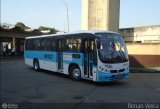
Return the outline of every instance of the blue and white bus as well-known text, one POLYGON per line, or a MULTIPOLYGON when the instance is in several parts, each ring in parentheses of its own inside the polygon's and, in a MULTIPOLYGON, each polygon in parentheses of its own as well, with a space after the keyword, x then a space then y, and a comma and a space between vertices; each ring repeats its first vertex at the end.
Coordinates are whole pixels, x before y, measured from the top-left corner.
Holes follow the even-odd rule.
POLYGON ((129 72, 129 61, 126 47, 123 39, 121 35, 117 33, 113 32, 103 31, 79 31, 81 32, 70 33, 47 35, 27 37, 25 40, 25 53, 24 51, 25 63, 30 66, 31 66, 36 70, 43 69, 55 72, 64 73, 62 74, 70 75, 74 80, 78 80, 82 78, 85 79, 92 80, 98 82, 105 82, 124 79, 128 78, 129 72))

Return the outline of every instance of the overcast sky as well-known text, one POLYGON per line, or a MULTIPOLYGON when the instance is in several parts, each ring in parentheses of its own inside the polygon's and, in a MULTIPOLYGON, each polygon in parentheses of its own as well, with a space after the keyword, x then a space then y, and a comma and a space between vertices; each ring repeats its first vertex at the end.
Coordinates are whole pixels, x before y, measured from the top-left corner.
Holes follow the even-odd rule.
MULTIPOLYGON (((32 28, 37 28, 41 26, 53 27, 59 30, 66 31, 67 31, 67 25, 66 10, 64 4, 62 0, 1 0, 1 23, 17 24, 15 23, 18 22, 22 22, 28 26, 32 28)), ((120 10, 120 28, 143 26, 154 25, 160 25, 160 0, 119 0, 121 1, 120 10)), ((70 31, 73 31, 80 30, 81 26, 81 0, 65 0, 68 5, 69 11, 70 31)))

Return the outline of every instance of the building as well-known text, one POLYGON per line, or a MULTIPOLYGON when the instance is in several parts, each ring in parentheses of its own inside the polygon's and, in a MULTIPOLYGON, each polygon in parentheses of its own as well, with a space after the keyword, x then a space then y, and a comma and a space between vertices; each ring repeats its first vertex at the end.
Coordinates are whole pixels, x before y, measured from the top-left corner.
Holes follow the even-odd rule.
POLYGON ((106 30, 118 32, 119 26, 119 16, 120 4, 120 0, 82 0, 82 24, 81 29, 84 30, 106 30))
POLYGON ((157 25, 153 26, 147 26, 139 27, 127 28, 123 28, 119 30, 120 34, 124 37, 125 42, 130 43, 160 43, 160 25, 157 25))
POLYGON ((13 49, 15 50, 15 54, 18 55, 23 55, 24 49, 24 43, 25 37, 32 36, 47 34, 52 34, 54 33, 47 30, 48 31, 41 31, 41 32, 35 29, 35 30, 30 29, 24 30, 23 30, 12 25, 8 25, 4 24, 6 25, 1 25, 0 30, 0 53, 2 56, 4 49, 7 50, 6 53, 6 55, 10 55, 13 49))
POLYGON ((123 36, 127 46, 130 62, 130 66, 135 67, 159 67, 160 65, 160 25, 156 25, 154 26, 146 26, 140 27, 128 28, 124 28, 119 30, 120 34, 123 36))

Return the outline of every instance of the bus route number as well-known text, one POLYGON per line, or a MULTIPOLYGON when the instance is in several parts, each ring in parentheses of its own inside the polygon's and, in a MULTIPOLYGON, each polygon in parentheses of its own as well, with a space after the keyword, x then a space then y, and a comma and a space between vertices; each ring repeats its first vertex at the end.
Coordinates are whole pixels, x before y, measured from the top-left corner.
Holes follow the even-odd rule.
POLYGON ((44 58, 51 59, 53 59, 53 55, 49 54, 44 54, 44 58))

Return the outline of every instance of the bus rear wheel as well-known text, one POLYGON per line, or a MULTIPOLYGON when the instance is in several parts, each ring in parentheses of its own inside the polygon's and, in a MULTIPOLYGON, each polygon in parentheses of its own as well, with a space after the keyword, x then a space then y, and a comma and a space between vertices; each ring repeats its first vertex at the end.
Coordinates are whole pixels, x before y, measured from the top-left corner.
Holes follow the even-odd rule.
POLYGON ((70 74, 71 78, 73 78, 75 80, 80 80, 81 78, 81 72, 79 68, 80 67, 78 67, 74 65, 74 67, 73 65, 70 69, 70 74))
POLYGON ((40 69, 38 60, 34 60, 33 62, 33 66, 36 71, 40 71, 38 70, 40 69))

